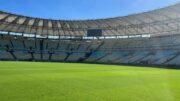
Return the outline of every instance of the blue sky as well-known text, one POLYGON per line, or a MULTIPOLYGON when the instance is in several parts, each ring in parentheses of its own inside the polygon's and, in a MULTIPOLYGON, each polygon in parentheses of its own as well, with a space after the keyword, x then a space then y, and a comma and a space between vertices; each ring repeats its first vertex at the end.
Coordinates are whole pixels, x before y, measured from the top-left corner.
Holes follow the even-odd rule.
POLYGON ((14 13, 35 17, 45 18, 52 19, 68 19, 66 20, 73 19, 75 20, 80 19, 89 19, 106 18, 110 17, 123 16, 131 14, 136 13, 147 11, 155 9, 174 4, 180 2, 180 0, 0 0, 0 10, 9 12, 14 13))

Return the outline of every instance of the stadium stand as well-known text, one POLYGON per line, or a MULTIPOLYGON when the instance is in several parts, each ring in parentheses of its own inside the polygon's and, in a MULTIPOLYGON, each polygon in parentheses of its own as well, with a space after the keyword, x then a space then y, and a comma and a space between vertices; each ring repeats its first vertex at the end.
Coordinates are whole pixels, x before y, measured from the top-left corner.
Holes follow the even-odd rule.
POLYGON ((176 4, 171 6, 148 12, 121 17, 112 18, 108 19, 86 20, 74 20, 70 21, 66 20, 54 20, 35 18, 3 12, 4 11, 0 11, 0 60, 28 61, 37 61, 72 62, 104 63, 113 64, 121 64, 144 65, 180 65, 179 61, 180 59, 180 4, 176 4), (93 29, 99 32, 98 36, 93 36, 93 33, 89 37, 87 33, 90 29, 92 33, 93 32, 93 29))

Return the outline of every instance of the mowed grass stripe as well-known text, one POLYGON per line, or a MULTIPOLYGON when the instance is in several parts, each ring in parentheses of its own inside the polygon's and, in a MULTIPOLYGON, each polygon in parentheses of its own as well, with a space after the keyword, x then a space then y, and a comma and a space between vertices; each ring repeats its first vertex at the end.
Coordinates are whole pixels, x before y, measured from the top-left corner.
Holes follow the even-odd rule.
POLYGON ((180 101, 180 71, 178 70, 142 67, 126 66, 107 65, 85 64, 79 64, 71 63, 73 64, 63 63, 52 63, 30 62, 0 62, 0 101, 180 101))

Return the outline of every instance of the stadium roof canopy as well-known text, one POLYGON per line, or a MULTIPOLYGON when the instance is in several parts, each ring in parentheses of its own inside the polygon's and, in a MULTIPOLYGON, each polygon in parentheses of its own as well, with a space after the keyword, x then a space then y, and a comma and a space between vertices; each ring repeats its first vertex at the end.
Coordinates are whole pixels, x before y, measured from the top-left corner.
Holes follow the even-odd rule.
POLYGON ((180 12, 180 4, 175 4, 177 5, 172 5, 168 7, 163 8, 151 11, 138 14, 128 15, 130 16, 118 17, 105 19, 87 20, 58 20, 46 19, 36 18, 19 15, 9 13, 1 11, 0 12, 0 31, 5 31, 9 32, 34 34, 42 36, 49 36, 47 35, 56 36, 81 36, 79 37, 87 36, 87 30, 92 29, 101 29, 102 31, 103 36, 113 36, 134 35, 148 35, 146 34, 155 35, 161 35, 173 33, 177 33, 177 30, 179 30, 180 12))

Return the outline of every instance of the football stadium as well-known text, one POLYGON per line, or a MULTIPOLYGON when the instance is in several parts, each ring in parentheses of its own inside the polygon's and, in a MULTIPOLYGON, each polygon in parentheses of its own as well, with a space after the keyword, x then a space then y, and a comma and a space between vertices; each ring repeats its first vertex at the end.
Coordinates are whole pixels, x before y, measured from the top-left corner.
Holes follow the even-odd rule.
POLYGON ((0 101, 180 101, 180 17, 180 3, 150 11, 126 16, 116 17, 104 19, 80 20, 61 20, 32 17, 11 12, 0 11, 0 101))

